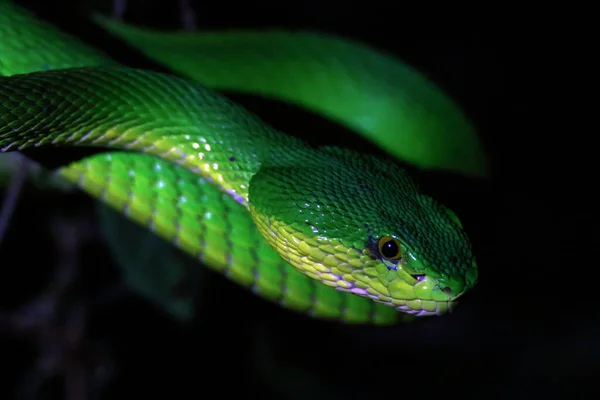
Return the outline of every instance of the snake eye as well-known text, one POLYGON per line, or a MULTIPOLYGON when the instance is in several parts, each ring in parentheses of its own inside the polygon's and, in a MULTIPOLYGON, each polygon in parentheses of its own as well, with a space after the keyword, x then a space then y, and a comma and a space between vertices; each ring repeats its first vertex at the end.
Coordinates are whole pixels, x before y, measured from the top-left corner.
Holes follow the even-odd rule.
POLYGON ((380 238, 378 242, 378 249, 381 255, 387 259, 392 260, 396 260, 400 259, 402 255, 401 250, 400 243, 395 239, 389 236, 385 236, 380 238))

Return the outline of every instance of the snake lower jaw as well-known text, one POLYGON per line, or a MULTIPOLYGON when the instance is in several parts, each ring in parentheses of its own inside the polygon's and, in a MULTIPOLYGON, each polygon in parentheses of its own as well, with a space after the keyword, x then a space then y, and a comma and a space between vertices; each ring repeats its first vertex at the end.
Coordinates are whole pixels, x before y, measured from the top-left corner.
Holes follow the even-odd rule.
POLYGON ((416 316, 416 317, 431 316, 439 316, 451 313, 454 309, 458 303, 457 301, 449 301, 445 302, 435 302, 435 309, 431 311, 431 306, 426 309, 424 308, 420 309, 414 308, 410 308, 408 305, 396 306, 395 307, 398 311, 416 316))

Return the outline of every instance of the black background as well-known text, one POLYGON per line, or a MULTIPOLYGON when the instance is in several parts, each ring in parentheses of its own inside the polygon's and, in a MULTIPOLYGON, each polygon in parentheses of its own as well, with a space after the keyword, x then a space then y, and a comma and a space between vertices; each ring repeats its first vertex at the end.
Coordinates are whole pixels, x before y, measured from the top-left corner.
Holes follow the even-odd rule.
MULTIPOLYGON (((493 177, 486 182, 439 174, 415 173, 420 183, 459 214, 475 245, 480 267, 480 282, 451 316, 419 320, 416 324, 386 328, 351 327, 317 321, 282 310, 250 294, 210 271, 204 278, 210 282, 198 297, 196 319, 184 326, 131 293, 89 308, 86 337, 112 369, 111 379, 97 392, 104 399, 165 394, 172 398, 212 396, 239 396, 275 399, 421 397, 523 398, 549 396, 580 398, 599 394, 592 381, 600 361, 599 317, 594 309, 596 288, 591 259, 580 259, 586 237, 594 233, 587 206, 589 200, 576 180, 582 173, 583 152, 572 153, 570 143, 582 148, 575 123, 562 127, 559 117, 567 112, 563 103, 580 101, 558 94, 575 79, 562 66, 571 62, 554 29, 486 13, 462 20, 437 18, 375 3, 344 4, 300 2, 276 6, 258 3, 240 8, 232 1, 210 6, 193 1, 199 29, 287 27, 331 32, 357 39, 394 54, 428 75, 454 98, 475 122, 493 166, 493 177)), ((1 248, 3 277, 0 282, 3 308, 12 311, 40 293, 47 285, 59 254, 52 241, 52 220, 58 214, 93 222, 93 201, 83 194, 38 193, 27 187, 1 248)), ((110 12, 110 4, 97 0, 92 2, 20 1, 44 18, 100 48, 126 65, 160 69, 131 49, 94 27, 85 17, 90 10, 110 12)), ((263 99, 226 93, 277 127, 311 141, 335 142, 347 131, 306 111, 263 99)), ((7 333, 0 338, 0 364, 10 372, 3 375, 0 397, 10 397, 27 382, 27 376, 39 354, 35 345, 48 331, 34 337, 7 333)), ((78 262, 83 272, 83 293, 90 292, 117 279, 118 271, 99 235, 81 242, 78 262)), ((124 20, 154 27, 178 28, 182 23, 176 2, 144 2, 128 1, 124 20)), ((44 384, 38 398, 63 398, 61 379, 44 384)), ((366 145, 357 137, 351 147, 366 145)), ((68 357, 83 357, 77 352, 68 357)))

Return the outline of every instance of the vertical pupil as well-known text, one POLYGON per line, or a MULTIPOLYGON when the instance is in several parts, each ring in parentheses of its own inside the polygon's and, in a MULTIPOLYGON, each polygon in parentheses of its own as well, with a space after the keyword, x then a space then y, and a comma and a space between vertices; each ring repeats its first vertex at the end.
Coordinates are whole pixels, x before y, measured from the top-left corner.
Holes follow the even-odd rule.
POLYGON ((386 242, 383 247, 383 255, 387 257, 394 257, 396 256, 398 251, 398 247, 395 241, 391 240, 387 242, 386 242))

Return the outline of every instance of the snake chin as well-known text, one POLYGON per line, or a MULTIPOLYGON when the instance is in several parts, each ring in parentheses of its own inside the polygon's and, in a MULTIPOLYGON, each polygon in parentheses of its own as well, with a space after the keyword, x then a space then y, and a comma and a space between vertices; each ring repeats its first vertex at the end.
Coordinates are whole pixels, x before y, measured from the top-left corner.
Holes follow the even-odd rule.
MULTIPOLYGON (((450 301, 444 302, 440 301, 438 302, 434 302, 435 306, 435 310, 427 310, 423 308, 412 308, 408 305, 396 306, 395 308, 399 311, 419 317, 426 316, 440 316, 446 314, 451 313, 455 307, 459 303, 456 301, 450 301)), ((427 307, 431 309, 431 306, 427 307)))

